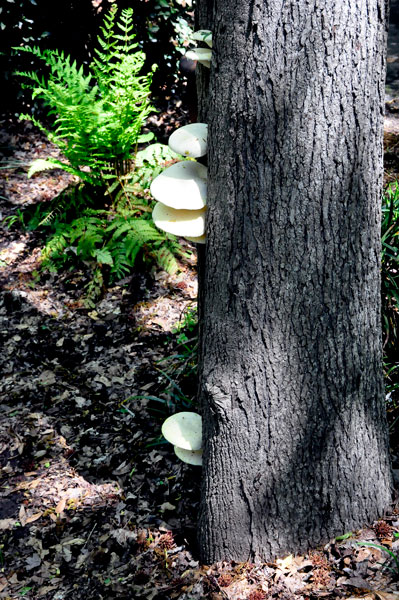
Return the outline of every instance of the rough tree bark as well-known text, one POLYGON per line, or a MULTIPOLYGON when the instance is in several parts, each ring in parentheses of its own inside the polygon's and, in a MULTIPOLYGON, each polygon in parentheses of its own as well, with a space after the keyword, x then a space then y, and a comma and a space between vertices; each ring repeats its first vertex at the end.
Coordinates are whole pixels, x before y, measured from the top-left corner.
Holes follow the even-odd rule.
MULTIPOLYGON (((204 423, 205 450, 199 536, 202 560, 207 563, 222 559, 256 560, 304 550, 374 520, 390 503, 392 486, 385 417, 380 328, 380 197, 382 181, 382 139, 387 7, 381 0, 214 0, 212 24, 214 43, 209 95, 208 212, 206 258, 200 352, 200 392, 204 423)), ((199 0, 200 27, 202 13, 209 19, 211 0, 199 0)))

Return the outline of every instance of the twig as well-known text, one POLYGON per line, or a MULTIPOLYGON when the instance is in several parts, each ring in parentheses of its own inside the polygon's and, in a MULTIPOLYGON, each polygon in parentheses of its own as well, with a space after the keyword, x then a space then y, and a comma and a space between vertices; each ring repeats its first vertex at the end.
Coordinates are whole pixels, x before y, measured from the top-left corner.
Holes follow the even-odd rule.
POLYGON ((97 525, 97 523, 95 523, 88 536, 84 545, 83 546, 84 549, 85 547, 89 541, 97 525))

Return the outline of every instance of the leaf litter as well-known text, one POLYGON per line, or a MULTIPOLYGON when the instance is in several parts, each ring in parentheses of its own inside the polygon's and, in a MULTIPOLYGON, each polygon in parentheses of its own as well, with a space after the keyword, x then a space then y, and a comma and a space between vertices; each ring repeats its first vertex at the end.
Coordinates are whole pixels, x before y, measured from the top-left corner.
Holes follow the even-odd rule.
MULTIPOLYGON (((5 231, 0 308, 1 363, 0 461, 2 478, 0 488, 0 598, 11 599, 19 598, 93 600, 116 598, 159 600, 229 599, 236 600, 344 598, 370 600, 399 600, 399 574, 389 554, 376 545, 399 554, 399 512, 395 505, 387 516, 363 531, 351 532, 303 556, 286 556, 267 564, 225 562, 206 566, 198 563, 195 535, 200 485, 200 470, 178 462, 169 444, 163 444, 159 433, 164 416, 155 411, 151 397, 162 396, 166 385, 157 362, 176 352, 176 340, 170 335, 187 307, 195 305, 197 290, 194 262, 183 265, 180 273, 171 278, 158 270, 148 274, 138 272, 114 285, 93 310, 82 309, 78 297, 81 274, 50 276, 36 281, 33 276, 40 254, 40 241, 33 232, 5 231)), ((70 182, 68 176, 45 174, 39 188, 37 179, 26 181, 24 169, 1 172, 4 188, 1 210, 4 217, 17 205, 52 197, 70 182)), ((33 131, 14 132, 15 158, 26 164, 46 142, 33 131)))

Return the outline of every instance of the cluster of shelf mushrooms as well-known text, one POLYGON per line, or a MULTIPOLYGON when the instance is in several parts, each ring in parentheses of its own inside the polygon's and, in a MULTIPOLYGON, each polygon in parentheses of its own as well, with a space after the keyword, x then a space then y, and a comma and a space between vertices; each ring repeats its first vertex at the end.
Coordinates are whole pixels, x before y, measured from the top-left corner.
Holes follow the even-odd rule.
MULTIPOLYGON (((207 154, 207 123, 194 123, 179 128, 169 137, 168 144, 173 151, 189 159, 174 164, 167 168, 153 180, 150 190, 152 195, 157 201, 152 214, 153 221, 158 228, 168 233, 185 238, 195 243, 205 243, 205 219, 207 188, 207 167, 194 160, 207 154)), ((166 419, 162 426, 162 434, 167 441, 173 444, 175 453, 180 460, 189 464, 198 466, 202 466, 202 416, 193 412, 179 412, 166 419)), ((201 30, 194 33, 192 39, 206 43, 209 48, 196 48, 186 53, 187 58, 194 60, 209 68, 211 59, 212 35, 209 30, 201 30)))
POLYGON ((180 412, 171 416, 165 420, 162 426, 162 433, 166 440, 174 445, 174 449, 175 453, 179 459, 191 465, 202 466, 202 418, 199 414, 192 412, 180 412))
MULTIPOLYGON (((168 144, 173 151, 189 159, 174 164, 167 168, 157 177, 152 182, 150 192, 157 201, 152 214, 153 221, 158 228, 168 233, 185 238, 195 243, 205 243, 205 221, 207 186, 207 167, 194 160, 207 154, 207 123, 192 123, 178 129, 169 137, 168 144)), ((208 48, 197 48, 186 53, 187 57, 209 67, 210 63, 212 50, 208 48)), ((211 31, 201 30, 193 34, 193 39, 206 42, 211 48, 212 44, 211 31)))
MULTIPOLYGON (((153 180, 150 190, 153 197, 158 201, 153 210, 152 217, 155 224, 159 229, 180 237, 184 237, 195 243, 205 243, 205 220, 207 185, 207 168, 194 160, 186 160, 176 163, 167 168, 153 180)), ((203 123, 194 123, 179 128, 169 137, 168 144, 173 151, 186 157, 193 159, 204 156, 207 151, 207 125, 203 123)))
POLYGON ((205 42, 209 48, 196 48, 187 52, 186 57, 192 60, 196 60, 197 61, 208 68, 210 68, 211 59, 212 51, 212 35, 211 31, 207 30, 199 30, 192 35, 192 39, 198 41, 205 42))

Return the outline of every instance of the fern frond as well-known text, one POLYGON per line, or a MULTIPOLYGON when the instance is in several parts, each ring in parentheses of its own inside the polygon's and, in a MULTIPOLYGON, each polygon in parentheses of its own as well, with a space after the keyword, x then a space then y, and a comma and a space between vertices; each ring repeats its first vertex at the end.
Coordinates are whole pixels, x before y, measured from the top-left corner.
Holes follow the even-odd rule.
POLYGON ((115 179, 121 165, 126 164, 134 154, 143 123, 152 109, 149 98, 152 73, 141 75, 145 59, 144 53, 137 49, 133 27, 133 9, 124 9, 117 19, 117 8, 114 4, 105 15, 98 39, 98 47, 89 71, 77 65, 76 61, 62 51, 54 50, 42 50, 36 46, 20 47, 18 51, 31 53, 34 58, 43 62, 50 72, 47 77, 39 77, 35 72, 23 71, 17 73, 32 90, 32 96, 41 100, 47 108, 49 116, 53 118, 53 126, 50 132, 39 125, 53 143, 57 145, 66 157, 68 166, 60 166, 93 184, 102 186, 111 174, 115 179), (89 174, 81 168, 89 167, 89 174))
POLYGON ((158 249, 154 249, 153 252, 155 258, 159 266, 167 272, 168 274, 173 275, 179 270, 179 265, 177 261, 175 256, 171 250, 165 246, 158 249))
POLYGON ((37 227, 48 226, 56 217, 57 211, 55 210, 50 210, 45 216, 38 224, 37 227))
POLYGON ((31 163, 27 176, 30 178, 37 173, 42 172, 46 170, 49 170, 59 168, 53 161, 44 159, 37 159, 31 163))
POLYGON ((104 248, 97 248, 99 249, 94 249, 93 254, 93 256, 98 264, 102 265, 104 264, 112 266, 114 265, 114 261, 110 251, 108 249, 104 248))
POLYGON ((68 225, 64 224, 58 224, 55 232, 48 240, 41 254, 43 266, 44 265, 48 264, 56 258, 65 260, 65 251, 69 244, 68 233, 68 225))
POLYGON ((126 252, 125 245, 122 241, 118 243, 110 246, 110 250, 112 255, 113 262, 113 266, 111 268, 111 274, 117 279, 123 278, 125 276, 129 273, 134 265, 136 255, 129 257, 126 252))
POLYGON ((143 245, 140 239, 139 240, 133 231, 130 235, 126 236, 124 243, 124 247, 126 255, 129 259, 132 265, 134 265, 135 260, 143 245))

